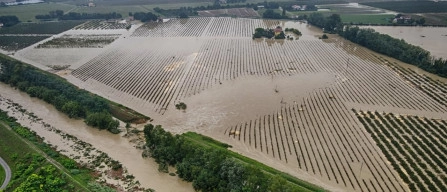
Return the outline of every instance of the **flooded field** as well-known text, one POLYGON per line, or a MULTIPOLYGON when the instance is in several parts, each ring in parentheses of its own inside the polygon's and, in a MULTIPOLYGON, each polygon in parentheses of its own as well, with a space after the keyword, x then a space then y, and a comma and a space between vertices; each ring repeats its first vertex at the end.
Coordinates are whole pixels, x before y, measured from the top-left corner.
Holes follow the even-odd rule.
MULTIPOLYGON (((422 115, 428 118, 447 119, 447 87, 443 82, 422 74, 391 59, 372 52, 352 43, 331 35, 329 40, 318 39, 323 34, 319 29, 304 23, 267 20, 224 18, 192 18, 188 19, 173 19, 163 23, 150 23, 134 27, 129 32, 124 32, 112 43, 101 48, 79 48, 79 54, 75 54, 72 49, 30 48, 19 51, 17 58, 33 61, 33 65, 43 68, 49 63, 57 63, 57 55, 45 56, 57 53, 70 55, 73 62, 65 71, 56 73, 80 87, 127 106, 153 118, 154 122, 175 133, 194 131, 210 136, 233 146, 232 150, 256 159, 268 165, 333 191, 409 191, 408 187, 389 163, 381 150, 352 110, 363 111, 379 110, 386 113, 422 115), (252 39, 252 33, 256 27, 273 28, 277 26, 299 29, 303 35, 292 40, 276 40, 252 39), (188 107, 185 111, 175 109, 175 103, 184 102, 188 107), (38 59, 47 57, 44 61, 38 59)), ((82 132, 76 131, 80 138, 102 145, 101 136, 94 136, 96 131, 86 128, 82 132)), ((121 158, 123 162, 137 166, 142 162, 126 158, 136 157, 138 153, 121 156, 120 152, 108 150, 112 157, 121 158)), ((117 34, 115 30, 73 30, 65 33, 100 33, 117 34)), ((105 143, 109 137, 120 137, 104 135, 105 143)), ((127 144, 116 142, 113 146, 127 144)))
POLYGON ((316 6, 320 9, 324 9, 330 11, 334 11, 339 13, 348 14, 398 14, 395 12, 391 11, 369 6, 358 4, 360 3, 348 3, 344 4, 336 4, 320 5, 316 6))
POLYGON ((413 27, 389 26, 367 26, 373 29, 378 32, 383 34, 387 34, 395 38, 402 39, 409 43, 414 45, 419 46, 430 52, 432 56, 434 56, 438 58, 442 58, 447 59, 447 28, 443 27, 421 27, 417 26, 413 27))

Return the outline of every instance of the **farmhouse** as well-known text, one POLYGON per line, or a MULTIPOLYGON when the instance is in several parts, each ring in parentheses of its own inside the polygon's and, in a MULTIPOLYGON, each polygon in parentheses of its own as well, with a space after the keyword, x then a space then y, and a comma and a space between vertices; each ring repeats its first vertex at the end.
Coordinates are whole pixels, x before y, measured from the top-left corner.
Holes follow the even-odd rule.
POLYGON ((0 23, 0 28, 1 28, 5 25, 3 23, 0 23))
POLYGON ((282 28, 279 26, 277 26, 274 30, 275 36, 279 35, 282 31, 282 28))

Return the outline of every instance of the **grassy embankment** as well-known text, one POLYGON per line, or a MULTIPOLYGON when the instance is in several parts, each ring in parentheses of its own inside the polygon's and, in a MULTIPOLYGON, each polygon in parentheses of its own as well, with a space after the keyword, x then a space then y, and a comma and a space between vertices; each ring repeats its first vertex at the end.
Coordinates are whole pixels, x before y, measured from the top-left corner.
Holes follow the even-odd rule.
POLYGON ((205 136, 192 132, 188 132, 181 135, 187 140, 207 148, 221 149, 226 151, 229 156, 238 160, 248 165, 251 165, 258 168, 263 171, 272 175, 278 175, 285 179, 289 182, 294 184, 299 187, 300 190, 305 191, 325 191, 324 189, 308 182, 300 180, 295 177, 291 175, 277 170, 253 159, 249 158, 227 149, 230 145, 217 141, 209 137, 205 136))
MULTIPOLYGON (((60 190, 65 189, 72 191, 88 191, 87 184, 94 180, 91 175, 92 171, 74 164, 74 161, 65 156, 61 155, 50 146, 44 143, 42 138, 41 138, 34 133, 16 123, 13 119, 8 117, 6 113, 0 110, 0 156, 7 162, 11 169, 12 177, 9 185, 6 191, 11 191, 30 179, 33 174, 42 175, 42 169, 49 167, 57 168, 57 171, 55 171, 46 177, 51 176, 51 179, 56 178, 63 180, 58 186, 60 190), (58 166, 56 166, 46 159, 44 158, 48 158, 58 162, 58 166), (70 165, 68 168, 63 166, 67 166, 70 165), (71 174, 75 172, 77 174, 71 174)), ((2 183, 4 175, 4 170, 2 169, 0 183, 2 183)))

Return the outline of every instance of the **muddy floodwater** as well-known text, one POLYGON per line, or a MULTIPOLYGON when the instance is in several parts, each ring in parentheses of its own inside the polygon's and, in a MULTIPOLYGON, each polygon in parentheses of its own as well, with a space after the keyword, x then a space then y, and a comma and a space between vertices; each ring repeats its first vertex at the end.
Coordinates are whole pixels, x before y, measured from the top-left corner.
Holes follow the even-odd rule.
MULTIPOLYGON (((322 30, 302 22, 220 17, 203 17, 186 19, 171 19, 161 23, 148 23, 136 26, 129 31, 89 30, 87 34, 122 34, 112 43, 102 48, 40 49, 29 47, 18 52, 15 57, 43 69, 48 69, 48 63, 55 64, 58 58, 67 59, 61 63, 69 66, 63 71, 48 70, 61 76, 77 86, 129 107, 154 119, 153 123, 162 125, 166 129, 175 133, 195 131, 232 145, 231 150, 253 158, 263 163, 332 191, 367 191, 375 189, 389 189, 393 191, 409 191, 408 187, 400 178, 370 135, 361 124, 353 111, 382 111, 388 113, 421 115, 428 118, 445 119, 447 111, 446 96, 445 79, 436 77, 342 39, 335 35, 329 35, 329 39, 321 41, 322 30), (279 26, 301 30, 302 37, 286 32, 289 38, 281 40, 267 39, 251 39, 255 28, 275 28, 279 26), (187 106, 187 110, 177 110, 174 105, 183 101, 187 106), (75 49, 84 54, 74 54, 75 49)), ((192 190, 190 184, 182 182, 178 179, 158 173, 156 163, 140 158, 141 152, 137 150, 124 138, 87 127, 80 121, 70 120, 54 111, 58 115, 48 120, 62 129, 88 142, 123 163, 128 169, 145 186, 162 191, 179 191, 192 190)), ((26 106, 39 111, 42 118, 49 117, 54 112, 50 107, 33 100, 16 98, 26 106)), ((410 28, 428 39, 444 38, 443 32, 425 32, 426 29, 410 28)), ((83 34, 88 31, 66 31, 65 34, 83 34)), ((411 37, 410 33, 403 29, 398 35, 411 37)))
POLYGON ((439 57, 447 59, 447 27, 427 27, 413 26, 409 27, 395 26, 368 26, 368 28, 371 28, 380 33, 387 34, 393 37, 398 39, 402 39, 409 43, 414 45, 419 46, 430 52, 432 56, 439 57))

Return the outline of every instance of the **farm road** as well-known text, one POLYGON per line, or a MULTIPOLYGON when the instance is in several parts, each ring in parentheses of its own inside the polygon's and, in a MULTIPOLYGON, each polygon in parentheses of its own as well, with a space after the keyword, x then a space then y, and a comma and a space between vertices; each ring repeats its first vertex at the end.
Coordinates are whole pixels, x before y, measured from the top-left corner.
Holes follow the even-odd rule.
POLYGON ((10 168, 6 162, 0 157, 0 164, 3 168, 5 170, 6 176, 4 181, 0 188, 0 190, 1 190, 5 189, 9 182, 11 178, 11 172, 10 168))

